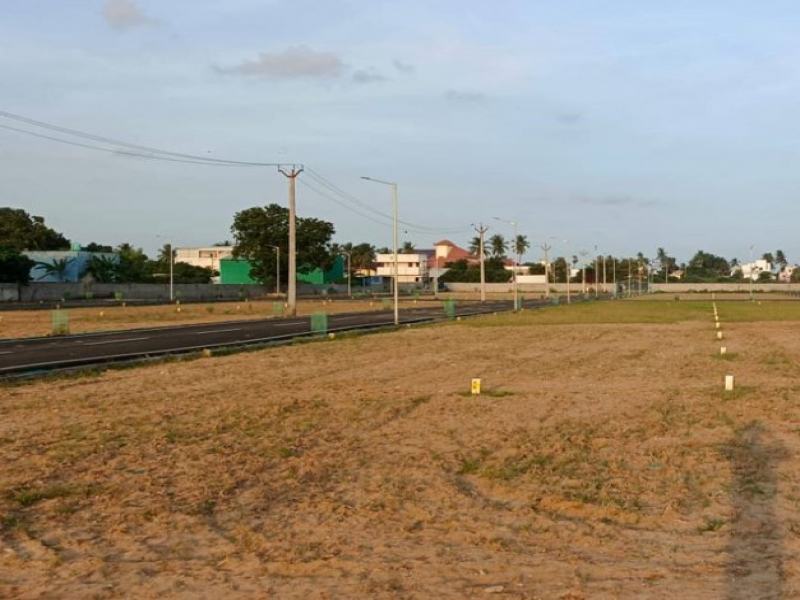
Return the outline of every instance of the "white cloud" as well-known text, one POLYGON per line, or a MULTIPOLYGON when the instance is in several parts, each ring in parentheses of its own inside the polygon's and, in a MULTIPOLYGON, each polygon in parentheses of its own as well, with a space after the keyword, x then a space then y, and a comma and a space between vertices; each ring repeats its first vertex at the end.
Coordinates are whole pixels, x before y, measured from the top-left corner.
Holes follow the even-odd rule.
POLYGON ((304 46, 295 46, 279 52, 269 53, 261 53, 257 60, 246 60, 239 64, 231 67, 215 67, 220 72, 225 73, 268 78, 283 79, 332 77, 340 77, 345 69, 345 64, 339 56, 330 52, 319 52, 304 46))
POLYGON ((130 0, 107 0, 103 6, 103 15, 106 20, 112 27, 122 30, 132 29, 132 28, 154 24, 156 21, 145 14, 136 3, 130 0))

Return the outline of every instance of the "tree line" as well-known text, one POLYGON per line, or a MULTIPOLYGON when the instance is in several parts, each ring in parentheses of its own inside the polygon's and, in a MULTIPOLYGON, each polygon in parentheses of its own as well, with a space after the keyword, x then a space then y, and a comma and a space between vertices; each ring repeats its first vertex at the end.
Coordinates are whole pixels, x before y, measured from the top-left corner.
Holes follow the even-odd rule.
MULTIPOLYGON (((652 260, 640 252, 634 257, 592 256, 586 254, 555 257, 546 268, 542 261, 522 263, 531 246, 527 236, 517 235, 509 241, 499 233, 482 240, 478 235, 468 241, 467 249, 476 257, 483 245, 486 279, 490 282, 507 282, 510 276, 506 268, 510 253, 515 263, 526 266, 530 274, 548 274, 549 281, 566 281, 567 273, 574 273, 572 279, 589 283, 642 277, 657 278, 661 281, 716 282, 741 280, 741 276, 731 275, 741 263, 699 249, 689 261, 680 263, 663 248, 658 248, 652 260)), ((273 203, 236 212, 230 229, 233 237, 234 256, 247 260, 251 266, 251 278, 272 285, 279 270, 285 283, 288 273, 289 213, 286 207, 273 203)), ((47 226, 43 217, 30 215, 22 209, 0 207, 0 282, 28 283, 30 270, 37 264, 24 256, 23 251, 70 250, 70 241, 62 234, 47 226)), ((377 253, 392 253, 388 248, 378 248, 368 243, 337 243, 332 241, 336 231, 333 223, 312 217, 296 217, 297 267, 300 272, 317 268, 330 269, 338 257, 347 257, 349 270, 367 272, 375 267, 377 253)), ((170 256, 174 258, 173 250, 168 244, 161 248, 157 257, 149 258, 142 249, 125 242, 115 246, 93 242, 82 248, 95 254, 85 269, 97 282, 144 283, 166 282, 169 277, 170 256)), ((173 281, 177 283, 206 283, 216 274, 210 269, 172 261, 173 281)), ((473 261, 461 260, 446 265, 451 270, 442 277, 443 281, 480 281, 479 266, 473 261)), ((62 280, 69 267, 69 258, 40 263, 40 269, 51 278, 62 280)), ((781 269, 789 265, 785 253, 779 250, 761 255, 763 259, 781 269)), ((400 253, 413 253, 417 250, 411 242, 403 242, 400 253)), ((761 280, 771 280, 773 272, 758 273, 761 280)), ((792 281, 800 279, 799 269, 792 273, 792 281)), ((229 241, 215 245, 230 245, 229 241)))

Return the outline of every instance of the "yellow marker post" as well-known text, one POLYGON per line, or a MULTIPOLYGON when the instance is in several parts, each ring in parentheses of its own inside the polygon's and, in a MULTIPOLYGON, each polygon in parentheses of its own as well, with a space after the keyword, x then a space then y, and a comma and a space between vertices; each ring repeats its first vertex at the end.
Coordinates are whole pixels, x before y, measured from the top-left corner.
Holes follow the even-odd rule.
POLYGON ((480 395, 481 393, 481 379, 479 378, 473 378, 471 384, 471 391, 473 395, 480 395))

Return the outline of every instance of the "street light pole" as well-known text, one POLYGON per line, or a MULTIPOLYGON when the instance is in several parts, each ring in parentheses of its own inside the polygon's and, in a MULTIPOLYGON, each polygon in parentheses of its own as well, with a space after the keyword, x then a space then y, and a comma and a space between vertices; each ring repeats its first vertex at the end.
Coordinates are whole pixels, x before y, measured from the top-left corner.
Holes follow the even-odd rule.
POLYGON ((267 246, 272 248, 276 250, 276 294, 280 297, 280 247, 276 245, 271 245, 267 244, 267 246))
POLYGON ((749 277, 750 283, 749 281, 749 285, 750 291, 749 289, 750 301, 752 302, 754 301, 753 286, 753 281, 754 261, 753 254, 754 246, 750 244, 749 248, 750 254, 749 277))
POLYGON ((550 298, 550 290, 549 273, 550 269, 549 256, 549 250, 553 247, 545 243, 539 247, 544 251, 545 259, 545 277, 546 289, 545 291, 547 300, 550 298))
POLYGON ((351 253, 342 250, 341 255, 347 257, 347 285, 348 297, 352 297, 351 286, 351 253))
POLYGON ((578 252, 582 258, 582 293, 584 296, 587 294, 586 281, 586 257, 588 256, 588 252, 584 250, 578 252))
POLYGON ((170 301, 172 302, 174 299, 174 250, 171 239, 169 242, 169 253, 170 251, 169 260, 169 265, 170 287, 170 301))
POLYGON ((597 251, 597 247, 595 244, 594 248, 595 252, 595 266, 594 279, 595 295, 595 299, 599 298, 598 297, 599 291, 599 256, 597 251))
POLYGON ((393 206, 393 272, 394 288, 393 292, 394 298, 394 324, 399 326, 399 276, 398 253, 398 188, 397 183, 382 180, 362 175, 361 179, 385 185, 391 186, 392 190, 393 206))
POLYGON ((475 231, 479 234, 479 246, 478 250, 479 254, 480 276, 480 288, 481 302, 485 302, 486 296, 485 267, 485 234, 488 229, 481 222, 480 227, 473 227, 475 231))

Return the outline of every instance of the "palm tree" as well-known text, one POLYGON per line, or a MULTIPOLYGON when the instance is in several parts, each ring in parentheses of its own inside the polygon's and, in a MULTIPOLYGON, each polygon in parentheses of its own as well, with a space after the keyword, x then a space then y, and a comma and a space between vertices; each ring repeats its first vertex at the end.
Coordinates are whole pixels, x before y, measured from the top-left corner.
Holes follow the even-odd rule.
POLYGON ((414 244, 409 241, 404 241, 401 248, 400 247, 399 253, 405 254, 409 254, 414 253, 416 249, 414 244))
POLYGON ((522 257, 530 247, 530 243, 525 235, 520 235, 516 236, 514 243, 514 250, 517 257, 517 262, 518 264, 522 262, 522 257))
POLYGON ((351 251, 351 268, 367 272, 373 268, 375 263, 376 250, 375 247, 368 243, 362 243, 352 247, 351 251))
MULTIPOLYGON (((481 236, 475 236, 470 240, 467 250, 472 254, 478 257, 480 253, 481 241, 481 236)), ((484 239, 483 246, 483 250, 484 256, 490 255, 489 248, 484 239)))
POLYGON ((505 239, 502 234, 496 234, 490 237, 489 246, 491 250, 491 255, 496 258, 501 258, 505 257, 507 248, 507 244, 505 239))

